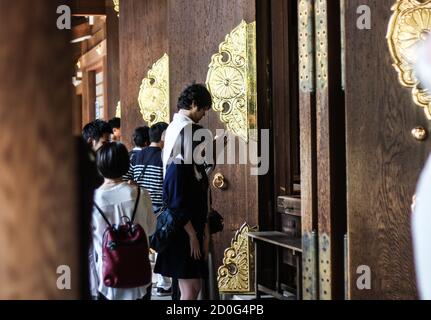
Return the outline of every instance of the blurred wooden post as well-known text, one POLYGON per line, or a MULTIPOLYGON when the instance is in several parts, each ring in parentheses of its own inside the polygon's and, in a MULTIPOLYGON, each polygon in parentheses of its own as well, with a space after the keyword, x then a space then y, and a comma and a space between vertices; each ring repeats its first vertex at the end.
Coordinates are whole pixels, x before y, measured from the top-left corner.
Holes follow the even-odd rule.
POLYGON ((69 31, 56 29, 57 6, 62 5, 59 1, 39 1, 33 4, 26 0, 0 1, 0 44, 0 117, 1 121, 0 164, 1 171, 0 190, 0 299, 79 299, 79 282, 82 275, 79 271, 76 200, 75 163, 75 145, 72 134, 72 88, 71 84, 72 68, 71 50, 69 44, 69 31), (57 268, 63 265, 71 268, 71 290, 59 290, 57 286, 57 268))

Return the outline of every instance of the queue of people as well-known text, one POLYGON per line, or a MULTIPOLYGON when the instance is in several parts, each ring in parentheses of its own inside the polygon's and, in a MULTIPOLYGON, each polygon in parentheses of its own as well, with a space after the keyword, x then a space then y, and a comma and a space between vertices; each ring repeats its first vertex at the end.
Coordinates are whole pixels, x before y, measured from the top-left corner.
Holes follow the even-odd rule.
POLYGON ((108 123, 98 119, 83 128, 83 138, 96 154, 97 169, 100 176, 100 185, 95 192, 91 224, 91 244, 89 250, 89 265, 92 296, 96 299, 119 300, 151 300, 152 281, 146 282, 148 261, 142 257, 149 254, 150 238, 161 227, 158 218, 163 210, 169 210, 175 222, 175 241, 170 241, 162 252, 157 253, 154 271, 157 275, 156 295, 173 295, 173 299, 197 300, 202 288, 202 283, 208 276, 207 259, 209 252, 211 238, 208 225, 209 203, 209 186, 207 174, 216 164, 196 162, 193 156, 197 151, 204 154, 206 140, 194 141, 193 136, 194 132, 204 129, 198 124, 212 105, 211 95, 204 85, 192 84, 183 91, 178 100, 178 113, 174 115, 172 124, 158 123, 149 128, 141 127, 136 129, 133 136, 134 149, 129 152, 121 142, 121 119, 114 119, 108 123), (145 234, 146 240, 142 242, 141 233, 145 234), (135 270, 137 265, 142 265, 141 269, 135 270))

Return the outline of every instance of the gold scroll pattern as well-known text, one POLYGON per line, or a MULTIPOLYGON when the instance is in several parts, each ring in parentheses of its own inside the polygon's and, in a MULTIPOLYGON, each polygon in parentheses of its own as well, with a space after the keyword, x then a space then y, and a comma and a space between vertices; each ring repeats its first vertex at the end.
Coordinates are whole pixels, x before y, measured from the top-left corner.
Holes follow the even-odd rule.
POLYGON ((399 76, 399 81, 401 85, 412 89, 412 96, 414 103, 423 108, 428 119, 431 120, 431 96, 428 91, 422 88, 420 82, 414 73, 414 66, 416 62, 418 47, 425 40, 431 29, 431 1, 401 0, 397 0, 391 9, 393 14, 390 20, 387 33, 387 39, 391 56, 393 60, 393 65, 399 76))
POLYGON ((256 128, 257 89, 256 84, 256 22, 248 24, 244 21, 231 32, 226 36, 225 40, 219 47, 219 52, 213 56, 209 68, 206 84, 213 98, 213 109, 220 114, 220 119, 226 126, 229 131, 238 136, 248 143, 249 139, 249 129, 256 128))
POLYGON ((165 122, 169 123, 170 118, 169 95, 169 56, 166 54, 155 63, 149 71, 147 77, 143 79, 139 94, 138 102, 143 119, 151 126, 159 122, 165 122))
POLYGON ((254 269, 255 263, 254 250, 254 246, 247 234, 256 230, 245 223, 237 232, 231 244, 231 247, 226 250, 224 254, 223 265, 218 270, 218 285, 220 293, 229 294, 249 294, 254 293, 254 269))
POLYGON ((121 118, 121 102, 119 101, 116 107, 116 115, 114 115, 118 118, 121 118))
POLYGON ((300 89, 304 92, 312 92, 315 90, 314 85, 314 46, 313 42, 314 36, 314 25, 313 21, 314 17, 313 6, 311 0, 300 0, 298 8, 299 23, 298 27, 299 41, 299 65, 300 89))
POLYGON ((119 17, 120 9, 120 0, 113 0, 114 8, 115 12, 117 12, 117 16, 119 17))

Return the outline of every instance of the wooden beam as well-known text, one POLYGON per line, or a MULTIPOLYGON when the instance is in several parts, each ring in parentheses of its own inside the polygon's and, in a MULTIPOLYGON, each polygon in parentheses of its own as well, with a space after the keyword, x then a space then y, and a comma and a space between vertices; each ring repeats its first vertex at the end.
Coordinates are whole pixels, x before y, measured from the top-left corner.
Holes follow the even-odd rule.
POLYGON ((85 37, 92 36, 91 30, 91 26, 87 23, 84 23, 73 27, 72 30, 72 40, 82 39, 85 37))
POLYGON ((82 56, 79 60, 81 70, 84 71, 94 70, 99 68, 102 67, 104 57, 106 56, 107 52, 107 42, 108 41, 104 40, 102 42, 82 56))
POLYGON ((0 274, 0 299, 59 300, 80 298, 80 280, 88 278, 79 266, 89 264, 80 244, 86 226, 79 228, 78 221, 81 212, 77 210, 78 196, 76 166, 76 157, 72 132, 72 88, 70 84, 72 59, 72 50, 67 32, 59 32, 55 23, 57 7, 65 2, 59 0, 38 2, 35 10, 28 10, 29 1, 25 0, 15 0, 6 4, 2 0, 1 21, 8 28, 1 28, 0 73, 9 76, 0 78, 0 112, 2 116, 2 143, 0 147, 2 175, 0 182, 0 255, 1 259, 0 274), (69 271, 71 282, 70 290, 61 290, 58 284, 60 266, 69 271), (18 161, 31 156, 31 161, 18 161))
POLYGON ((79 16, 100 15, 106 15, 106 13, 105 0, 70 0, 71 4, 70 5, 72 10, 72 14, 75 16, 79 16))

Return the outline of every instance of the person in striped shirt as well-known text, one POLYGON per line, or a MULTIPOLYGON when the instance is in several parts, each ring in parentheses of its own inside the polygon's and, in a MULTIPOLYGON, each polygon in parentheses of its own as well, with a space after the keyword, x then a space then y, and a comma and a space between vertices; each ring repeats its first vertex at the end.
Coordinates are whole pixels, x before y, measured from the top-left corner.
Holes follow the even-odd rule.
POLYGON ((132 181, 148 191, 150 194, 153 206, 154 212, 157 213, 163 205, 163 174, 162 151, 164 143, 163 135, 169 125, 165 123, 157 123, 151 127, 149 131, 150 145, 141 151, 136 153, 134 161, 131 162, 130 168, 128 173, 124 178, 127 180, 132 181))
MULTIPOLYGON (((162 151, 164 144, 164 134, 168 126, 168 123, 157 123, 151 127, 149 131, 150 145, 141 151, 136 153, 134 161, 131 162, 129 172, 126 178, 127 180, 131 180, 148 191, 152 200, 153 210, 156 214, 163 207, 163 170, 162 151)), ((157 289, 156 294, 159 296, 166 296, 172 294, 171 283, 171 279, 160 275, 158 275, 157 289)))
POLYGON ((130 162, 134 166, 136 158, 136 155, 140 152, 145 148, 149 146, 150 142, 149 135, 149 127, 145 126, 141 127, 139 127, 135 129, 134 133, 132 138, 134 146, 133 150, 129 152, 130 162))

